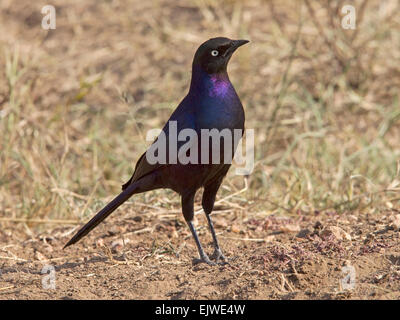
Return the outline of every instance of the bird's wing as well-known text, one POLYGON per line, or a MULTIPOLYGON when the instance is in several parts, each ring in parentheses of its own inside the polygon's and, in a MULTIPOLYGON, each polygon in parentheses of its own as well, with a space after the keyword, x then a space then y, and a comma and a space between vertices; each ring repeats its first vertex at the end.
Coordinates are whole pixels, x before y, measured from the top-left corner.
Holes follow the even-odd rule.
MULTIPOLYGON (((168 155, 168 144, 170 132, 170 121, 176 121, 177 135, 183 129, 187 129, 185 128, 196 130, 195 114, 194 114, 193 110, 189 110, 187 103, 185 103, 185 99, 170 117, 170 118, 162 130, 160 135, 164 133, 167 146, 166 149, 168 155)), ((134 173, 127 183, 122 186, 123 191, 129 185, 143 177, 168 164, 157 163, 153 164, 149 162, 146 156, 147 151, 142 154, 136 164, 134 173)), ((182 145, 186 143, 185 141, 177 141, 177 148, 178 152, 182 145)), ((160 137, 159 135, 152 145, 156 143, 160 137)))

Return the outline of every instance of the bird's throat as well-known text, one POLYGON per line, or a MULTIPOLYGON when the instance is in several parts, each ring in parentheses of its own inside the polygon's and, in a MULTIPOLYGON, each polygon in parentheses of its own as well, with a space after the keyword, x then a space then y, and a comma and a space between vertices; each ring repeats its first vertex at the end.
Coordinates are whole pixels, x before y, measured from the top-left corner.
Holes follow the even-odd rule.
POLYGON ((228 92, 231 86, 229 79, 224 77, 221 77, 217 75, 211 75, 210 78, 210 85, 208 91, 209 91, 209 95, 215 97, 225 97, 228 92))
POLYGON ((215 98, 223 98, 228 95, 233 89, 232 85, 226 72, 220 73, 210 74, 206 72, 200 68, 196 67, 193 68, 191 84, 190 88, 190 92, 197 95, 199 94, 204 95, 215 98))

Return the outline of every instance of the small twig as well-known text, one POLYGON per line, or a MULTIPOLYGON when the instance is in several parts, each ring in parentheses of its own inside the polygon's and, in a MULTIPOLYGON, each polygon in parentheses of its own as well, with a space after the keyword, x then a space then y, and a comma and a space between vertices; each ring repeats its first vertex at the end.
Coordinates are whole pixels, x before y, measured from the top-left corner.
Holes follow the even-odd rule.
POLYGON ((146 227, 135 231, 129 232, 124 234, 124 236, 127 236, 133 234, 140 234, 148 232, 152 232, 153 228, 151 227, 146 227))
POLYGON ((16 286, 12 285, 11 286, 0 288, 0 291, 5 291, 3 290, 11 289, 15 287, 16 286))
POLYGON ((94 194, 97 189, 99 182, 99 178, 96 182, 94 187, 93 188, 93 189, 88 198, 83 209, 82 208, 81 215, 79 216, 83 216, 92 199, 93 199, 94 194))
POLYGON ((17 222, 30 223, 49 224, 78 224, 81 223, 77 220, 72 220, 52 219, 38 219, 20 218, 0 218, 0 221, 9 222, 17 222))
POLYGON ((220 237, 234 240, 247 241, 261 242, 265 242, 265 239, 261 238, 248 238, 232 237, 220 235, 220 237))
POLYGON ((292 292, 296 291, 294 289, 281 272, 280 276, 281 274, 282 282, 282 286, 284 289, 285 283, 291 292, 292 292))
POLYGON ((73 192, 69 190, 60 188, 53 188, 52 187, 51 192, 61 193, 65 193, 71 196, 75 197, 79 199, 86 200, 88 199, 88 196, 81 195, 73 192))
POLYGON ((29 261, 21 258, 15 257, 10 257, 0 256, 0 259, 11 260, 13 260, 26 262, 29 261))

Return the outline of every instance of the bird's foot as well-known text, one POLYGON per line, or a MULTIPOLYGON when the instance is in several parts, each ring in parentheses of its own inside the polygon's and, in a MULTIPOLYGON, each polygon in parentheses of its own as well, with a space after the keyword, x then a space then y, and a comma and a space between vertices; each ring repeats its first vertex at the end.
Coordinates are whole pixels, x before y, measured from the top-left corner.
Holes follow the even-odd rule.
POLYGON ((205 255, 200 258, 197 258, 193 260, 194 264, 205 263, 212 266, 216 266, 214 265, 218 264, 210 260, 210 258, 206 255, 205 255))
POLYGON ((222 254, 222 251, 218 248, 219 249, 215 249, 214 253, 210 256, 211 259, 217 261, 215 262, 221 265, 228 264, 229 264, 226 257, 222 254))

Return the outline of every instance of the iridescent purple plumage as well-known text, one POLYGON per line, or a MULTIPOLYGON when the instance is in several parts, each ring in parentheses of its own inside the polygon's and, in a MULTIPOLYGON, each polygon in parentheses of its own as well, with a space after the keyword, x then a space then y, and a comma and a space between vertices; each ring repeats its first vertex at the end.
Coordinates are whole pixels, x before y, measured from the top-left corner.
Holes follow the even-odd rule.
POLYGON ((210 96, 217 97, 224 97, 227 93, 231 85, 229 79, 228 79, 214 75, 213 74, 210 78, 211 82, 211 86, 209 90, 209 92, 210 96))

